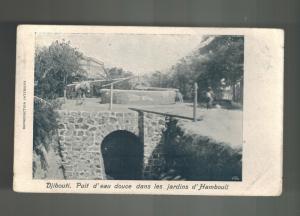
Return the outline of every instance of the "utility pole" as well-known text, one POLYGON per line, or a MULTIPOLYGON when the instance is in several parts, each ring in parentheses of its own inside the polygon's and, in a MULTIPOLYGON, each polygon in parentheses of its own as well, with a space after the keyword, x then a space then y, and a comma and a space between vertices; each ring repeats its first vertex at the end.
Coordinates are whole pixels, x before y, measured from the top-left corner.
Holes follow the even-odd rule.
POLYGON ((196 118, 197 104, 197 97, 198 89, 198 85, 195 81, 194 86, 194 97, 193 112, 193 121, 196 122, 196 118))

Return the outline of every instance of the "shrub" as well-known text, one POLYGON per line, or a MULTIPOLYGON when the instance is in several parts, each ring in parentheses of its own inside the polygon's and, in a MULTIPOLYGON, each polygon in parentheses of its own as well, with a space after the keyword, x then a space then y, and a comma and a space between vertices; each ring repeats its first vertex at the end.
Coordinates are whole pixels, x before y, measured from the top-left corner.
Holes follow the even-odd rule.
MULTIPOLYGON (((49 146, 51 142, 52 138, 55 133, 58 126, 56 118, 57 118, 57 115, 54 110, 52 104, 40 98, 36 97, 34 99, 34 113, 33 136, 33 151, 40 157, 41 163, 43 169, 46 170, 48 166, 47 157, 47 151, 49 150, 49 146)), ((33 164, 33 173, 34 175, 35 168, 35 164, 33 164)))

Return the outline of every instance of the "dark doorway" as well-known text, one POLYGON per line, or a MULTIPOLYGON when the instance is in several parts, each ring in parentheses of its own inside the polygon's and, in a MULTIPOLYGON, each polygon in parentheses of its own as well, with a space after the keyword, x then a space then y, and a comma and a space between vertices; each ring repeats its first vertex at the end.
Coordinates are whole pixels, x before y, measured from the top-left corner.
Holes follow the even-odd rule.
POLYGON ((108 179, 128 180, 141 179, 142 175, 143 161, 143 146, 140 141, 138 137, 132 133, 124 130, 120 130, 113 132, 106 136, 103 141, 101 147, 102 154, 104 162, 105 170, 108 179))

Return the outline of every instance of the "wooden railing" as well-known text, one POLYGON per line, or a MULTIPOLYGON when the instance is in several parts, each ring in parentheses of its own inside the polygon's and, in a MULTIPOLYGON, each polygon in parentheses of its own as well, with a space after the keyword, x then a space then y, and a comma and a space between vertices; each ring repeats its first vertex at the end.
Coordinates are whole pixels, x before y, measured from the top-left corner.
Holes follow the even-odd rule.
MULTIPOLYGON (((160 115, 172 117, 177 118, 185 119, 194 121, 195 119, 194 117, 191 117, 180 115, 170 113, 162 112, 155 111, 143 109, 137 108, 128 108, 128 109, 139 112, 146 112, 155 114, 160 115)), ((196 118, 196 121, 199 121, 203 119, 200 117, 198 118, 196 118)))

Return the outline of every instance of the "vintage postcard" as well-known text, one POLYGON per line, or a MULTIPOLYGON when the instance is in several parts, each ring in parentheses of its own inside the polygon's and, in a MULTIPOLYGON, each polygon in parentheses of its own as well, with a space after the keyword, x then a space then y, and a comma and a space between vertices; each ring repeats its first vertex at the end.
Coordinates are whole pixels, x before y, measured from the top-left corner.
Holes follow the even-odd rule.
POLYGON ((17 53, 15 115, 14 190, 20 192, 139 194, 261 196, 279 196, 282 190, 283 118, 283 73, 284 31, 279 29, 219 28, 151 27, 84 26, 20 25, 17 30, 17 53))

